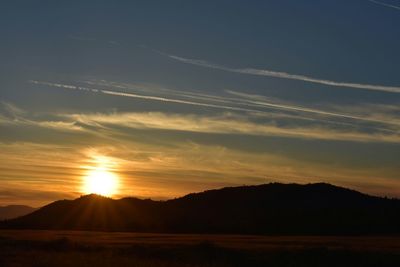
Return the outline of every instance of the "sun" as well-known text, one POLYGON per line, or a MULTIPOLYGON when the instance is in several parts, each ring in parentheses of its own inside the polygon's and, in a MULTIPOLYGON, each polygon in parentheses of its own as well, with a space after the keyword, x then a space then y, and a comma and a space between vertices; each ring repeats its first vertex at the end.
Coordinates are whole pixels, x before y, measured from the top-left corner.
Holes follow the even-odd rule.
POLYGON ((93 194, 91 193, 98 194, 104 196, 111 196, 115 194, 117 189, 117 184, 118 184, 116 175, 106 170, 102 170, 96 168, 96 169, 89 171, 88 175, 84 178, 84 190, 86 194, 93 194))
POLYGON ((112 172, 112 170, 108 167, 109 163, 104 161, 104 157, 103 159, 97 162, 95 167, 89 168, 87 172, 83 178, 83 186, 82 191, 86 194, 96 194, 104 196, 110 197, 116 194, 118 189, 119 181, 118 176, 112 172))

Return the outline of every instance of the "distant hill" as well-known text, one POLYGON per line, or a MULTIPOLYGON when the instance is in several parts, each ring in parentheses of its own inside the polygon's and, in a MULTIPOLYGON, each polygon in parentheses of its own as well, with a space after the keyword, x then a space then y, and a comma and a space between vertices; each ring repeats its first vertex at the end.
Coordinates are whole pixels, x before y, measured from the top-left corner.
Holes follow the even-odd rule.
POLYGON ((370 196, 351 190, 323 183, 302 185, 296 184, 283 184, 273 183, 264 185, 252 186, 232 187, 191 194, 176 199, 165 201, 144 200, 133 198, 126 198, 115 200, 95 195, 87 195, 74 200, 61 200, 50 204, 28 215, 2 223, 0 227, 11 228, 88 230, 154 232, 189 233, 216 233, 261 234, 334 235, 365 234, 400 234, 400 201, 396 200, 370 196))
POLYGON ((20 205, 11 205, 7 206, 0 206, 0 220, 10 219, 25 215, 26 215, 36 210, 37 209, 28 206, 20 205))

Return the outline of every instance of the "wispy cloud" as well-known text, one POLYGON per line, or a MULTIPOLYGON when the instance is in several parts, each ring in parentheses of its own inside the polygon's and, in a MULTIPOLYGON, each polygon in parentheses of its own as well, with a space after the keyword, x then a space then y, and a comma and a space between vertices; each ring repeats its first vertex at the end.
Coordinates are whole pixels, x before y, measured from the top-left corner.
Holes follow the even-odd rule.
POLYGON ((108 95, 112 95, 117 96, 133 98, 149 100, 182 104, 197 106, 210 107, 212 108, 223 109, 241 111, 250 111, 257 112, 257 110, 253 110, 244 108, 219 105, 217 105, 208 103, 189 101, 164 97, 145 95, 136 94, 127 92, 123 92, 112 90, 100 89, 69 85, 56 83, 52 83, 32 80, 31 79, 30 83, 45 85, 55 87, 68 89, 73 90, 87 91, 95 93, 100 93, 108 95))
POLYGON ((252 136, 272 136, 307 139, 352 141, 353 142, 381 142, 400 143, 400 137, 399 121, 396 108, 380 106, 376 115, 374 111, 377 107, 332 107, 327 110, 299 106, 288 103, 271 102, 267 97, 228 90, 224 92, 230 95, 218 96, 201 93, 196 93, 158 88, 147 89, 129 85, 104 81, 98 82, 87 82, 93 87, 38 81, 31 81, 31 83, 72 90, 124 97, 204 107, 215 108, 214 115, 189 114, 154 112, 131 112, 67 114, 59 114, 58 120, 54 121, 36 122, 41 126, 60 128, 75 126, 84 131, 100 134, 102 138, 122 138, 126 135, 129 128, 141 130, 146 129, 152 129, 211 134, 218 134, 252 136), (140 94, 131 91, 140 91, 140 94))
POLYGON ((375 4, 391 8, 398 10, 400 10, 400 6, 398 6, 394 5, 379 1, 373 0, 369 0, 369 2, 375 3, 375 4))
MULTIPOLYGON (((350 122, 342 120, 348 120, 376 124, 367 126, 368 128, 392 132, 394 131, 390 129, 393 125, 397 127, 399 123, 391 117, 386 120, 383 114, 378 118, 371 116, 373 110, 369 110, 368 114, 363 114, 359 115, 355 114, 340 112, 340 109, 332 110, 324 110, 294 105, 289 103, 271 102, 267 97, 228 90, 224 92, 237 97, 219 96, 208 94, 194 93, 186 91, 181 91, 165 89, 139 89, 125 84, 111 83, 103 81, 98 84, 102 87, 105 86, 119 89, 119 91, 110 88, 106 89, 78 86, 73 85, 38 81, 29 81, 35 84, 80 91, 86 91, 94 93, 124 97, 188 105, 212 108, 216 110, 224 110, 234 112, 242 112, 256 114, 269 117, 290 117, 297 120, 310 120, 337 125, 349 125, 350 122), (131 91, 133 89, 142 93, 139 94, 131 91), (271 112, 271 110, 276 110, 281 112, 271 112), (152 95, 144 94, 151 92, 152 95)), ((92 85, 96 85, 96 82, 88 82, 92 85)), ((397 128, 394 133, 398 132, 397 128)))
POLYGON ((400 93, 400 87, 396 86, 376 85, 359 83, 347 82, 336 81, 316 78, 309 76, 288 73, 265 69, 245 68, 233 68, 225 66, 212 63, 207 61, 187 58, 186 58, 157 51, 155 51, 174 60, 184 63, 203 67, 221 70, 236 73, 252 75, 260 76, 264 76, 277 78, 284 79, 296 80, 300 81, 337 87, 345 87, 350 88, 367 90, 380 91, 394 93, 400 93))
POLYGON ((378 121, 370 118, 347 114, 337 112, 333 112, 316 109, 304 107, 285 104, 280 104, 268 102, 266 101, 266 97, 258 95, 253 95, 241 92, 238 92, 230 90, 226 90, 227 93, 241 97, 241 101, 245 101, 249 103, 254 105, 274 108, 307 113, 311 113, 325 116, 329 116, 345 118, 349 119, 366 121, 375 122, 382 122, 382 120, 378 121))
POLYGON ((400 142, 400 133, 388 133, 384 131, 366 132, 353 129, 336 129, 331 127, 310 125, 299 126, 294 124, 285 126, 280 126, 273 122, 269 123, 261 123, 250 121, 249 117, 231 114, 223 114, 216 116, 189 115, 179 114, 172 114, 156 112, 151 112, 147 113, 131 113, 93 114, 73 114, 67 116, 80 123, 105 127, 110 127, 111 125, 128 127, 139 129, 156 129, 206 133, 233 134, 267 136, 281 136, 310 139, 335 140, 340 140, 362 142, 400 142))
POLYGON ((324 104, 324 109, 309 107, 283 101, 280 99, 272 99, 262 95, 258 95, 230 90, 223 90, 228 94, 219 95, 195 92, 184 90, 175 90, 162 87, 152 84, 132 84, 113 82, 102 80, 100 81, 85 81, 89 84, 121 89, 131 91, 137 91, 143 93, 161 94, 176 98, 177 97, 194 100, 201 102, 216 104, 220 107, 227 105, 233 107, 241 107, 248 112, 252 112, 255 115, 259 115, 271 117, 290 118, 300 120, 318 120, 322 122, 343 125, 359 122, 363 123, 367 122, 396 128, 396 132, 398 132, 397 128, 400 124, 400 119, 398 115, 400 110, 397 106, 379 105, 359 105, 345 106, 341 105, 337 106, 324 104), (345 119, 350 122, 340 121, 336 119, 345 119), (274 110, 279 112, 270 112, 274 110))
POLYGON ((22 109, 11 103, 3 101, 0 101, 0 105, 1 109, 3 109, 9 115, 13 117, 17 117, 21 115, 25 114, 25 111, 22 109))
POLYGON ((63 121, 43 120, 38 120, 30 116, 30 114, 24 110, 11 103, 7 102, 0 102, 0 125, 12 125, 37 126, 46 128, 50 128, 55 130, 66 131, 79 131, 83 130, 82 128, 72 122, 63 121))
POLYGON ((127 129, 147 130, 152 129, 191 133, 218 134, 252 136, 274 136, 306 139, 337 140, 359 142, 383 142, 400 143, 400 131, 392 129, 364 126, 360 127, 349 123, 341 123, 335 124, 327 123, 322 120, 312 121, 303 121, 293 118, 268 117, 268 114, 256 116, 252 113, 234 113, 230 112, 218 113, 211 115, 156 112, 115 112, 111 113, 59 113, 55 115, 38 117, 27 113, 16 118, 12 117, 4 117, 0 122, 4 129, 8 127, 22 129, 26 127, 34 127, 45 128, 50 131, 73 133, 80 136, 95 137, 105 140, 110 140, 117 138, 129 137, 127 129))

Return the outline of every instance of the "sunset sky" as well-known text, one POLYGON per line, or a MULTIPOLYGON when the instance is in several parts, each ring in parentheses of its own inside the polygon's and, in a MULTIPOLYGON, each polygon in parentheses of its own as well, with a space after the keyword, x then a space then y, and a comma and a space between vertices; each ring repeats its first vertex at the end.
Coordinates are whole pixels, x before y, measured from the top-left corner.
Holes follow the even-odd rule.
POLYGON ((273 0, 263 1, 3 1, 0 12, 0 205, 23 204, 38 206, 57 200, 95 192, 115 197, 134 196, 143 198, 164 199, 213 188, 274 182, 297 183, 326 182, 355 189, 366 193, 400 198, 400 0, 347 0, 321 1, 273 0))

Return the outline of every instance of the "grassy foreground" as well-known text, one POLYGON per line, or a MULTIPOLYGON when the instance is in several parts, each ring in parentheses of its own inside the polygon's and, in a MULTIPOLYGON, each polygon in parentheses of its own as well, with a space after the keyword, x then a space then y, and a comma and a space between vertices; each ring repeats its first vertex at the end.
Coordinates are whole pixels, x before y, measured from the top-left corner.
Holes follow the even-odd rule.
POLYGON ((13 267, 26 266, 43 267, 58 266, 62 267, 91 266, 101 267, 106 266, 145 266, 150 267, 179 266, 384 266, 400 266, 400 243, 398 238, 380 238, 362 237, 352 238, 330 237, 276 237, 173 235, 118 233, 66 232, 32 231, 0 231, 0 267, 13 267))

